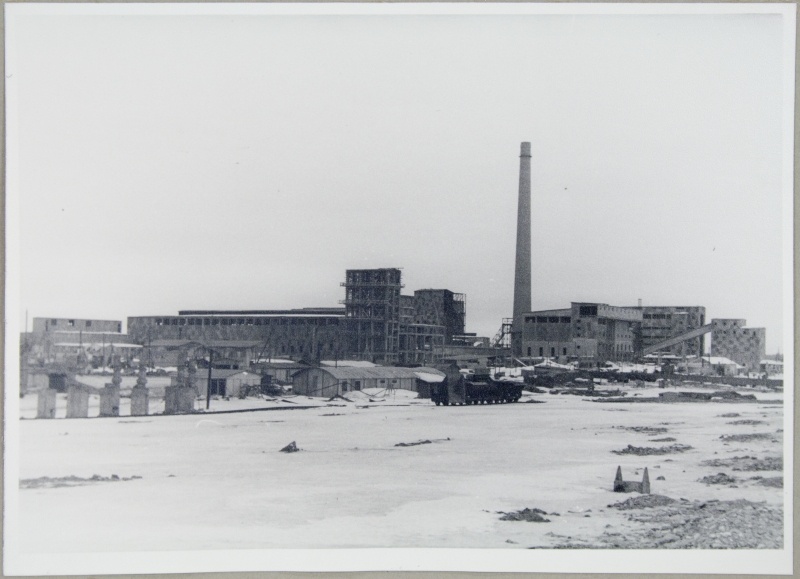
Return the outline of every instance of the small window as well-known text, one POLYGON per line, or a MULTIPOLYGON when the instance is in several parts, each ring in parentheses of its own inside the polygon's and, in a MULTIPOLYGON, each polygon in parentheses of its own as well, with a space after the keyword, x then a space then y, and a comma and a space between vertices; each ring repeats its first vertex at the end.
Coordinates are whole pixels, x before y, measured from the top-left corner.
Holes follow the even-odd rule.
POLYGON ((551 357, 555 357, 556 353, 555 347, 551 347, 551 357))
POLYGON ((540 347, 539 350, 539 355, 541 358, 544 354, 543 353, 543 347, 540 347))
POLYGON ((563 349, 563 355, 566 356, 567 354, 567 349, 565 346, 563 349))
POLYGON ((70 327, 74 327, 75 325, 75 320, 68 320, 68 326, 70 327))
POLYGON ((531 356, 532 352, 532 348, 530 347, 528 347, 527 350, 527 355, 530 356, 531 356))
POLYGON ((91 320, 87 320, 85 323, 85 327, 90 327, 92 326, 92 322, 91 320))

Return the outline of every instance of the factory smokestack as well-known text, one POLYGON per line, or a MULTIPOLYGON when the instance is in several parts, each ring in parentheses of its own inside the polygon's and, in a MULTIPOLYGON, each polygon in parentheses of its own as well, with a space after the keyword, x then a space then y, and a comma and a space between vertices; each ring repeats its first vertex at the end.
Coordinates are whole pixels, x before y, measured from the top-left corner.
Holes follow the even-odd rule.
POLYGON ((512 351, 517 355, 522 355, 522 345, 521 341, 523 324, 522 315, 531 311, 532 304, 531 275, 531 209, 530 142, 521 142, 518 202, 516 253, 514 288, 512 338, 512 351))

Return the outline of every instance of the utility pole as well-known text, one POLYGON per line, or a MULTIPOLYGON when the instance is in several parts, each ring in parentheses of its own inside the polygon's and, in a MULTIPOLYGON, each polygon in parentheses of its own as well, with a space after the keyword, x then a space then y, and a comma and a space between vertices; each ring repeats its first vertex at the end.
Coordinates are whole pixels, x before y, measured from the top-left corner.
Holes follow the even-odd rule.
POLYGON ((207 388, 206 403, 206 410, 208 410, 210 406, 210 396, 212 375, 213 361, 213 349, 207 347, 209 353, 208 370, 207 376, 208 376, 207 388))

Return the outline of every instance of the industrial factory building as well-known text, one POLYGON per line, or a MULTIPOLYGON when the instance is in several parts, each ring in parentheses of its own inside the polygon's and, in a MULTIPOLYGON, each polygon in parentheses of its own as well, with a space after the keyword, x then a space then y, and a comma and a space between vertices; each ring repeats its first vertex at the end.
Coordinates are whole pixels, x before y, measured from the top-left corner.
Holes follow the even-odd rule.
POLYGON ((617 307, 599 303, 574 303, 568 309, 548 310, 525 313, 522 317, 521 344, 523 357, 532 358, 546 358, 592 362, 603 360, 619 360, 632 359, 636 352, 641 328, 642 312, 636 308, 617 307))
POLYGON ((728 358, 752 371, 758 371, 762 361, 765 357, 766 329, 746 327, 746 319, 713 319, 711 323, 712 327, 711 355, 728 358))
POLYGON ((128 334, 133 341, 144 346, 162 345, 164 340, 190 340, 200 344, 245 341, 255 342, 249 353, 250 357, 279 357, 310 361, 345 359, 366 360, 383 364, 416 365, 440 361, 445 345, 451 343, 453 336, 464 334, 465 312, 465 296, 445 289, 425 289, 416 291, 413 295, 402 295, 401 269, 397 268, 346 270, 343 308, 309 308, 286 310, 250 310, 246 311, 200 310, 180 311, 177 316, 140 316, 128 318, 128 334))

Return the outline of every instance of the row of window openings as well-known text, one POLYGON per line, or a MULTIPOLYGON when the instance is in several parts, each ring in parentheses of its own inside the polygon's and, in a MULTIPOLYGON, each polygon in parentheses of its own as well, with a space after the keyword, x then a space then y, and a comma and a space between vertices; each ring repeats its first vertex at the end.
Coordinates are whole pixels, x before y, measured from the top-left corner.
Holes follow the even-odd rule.
POLYGON ((339 320, 335 318, 325 319, 279 318, 272 320, 268 318, 240 318, 228 319, 224 318, 220 319, 216 318, 160 318, 155 320, 156 326, 171 325, 175 326, 196 325, 200 326, 235 325, 276 325, 337 325, 339 320))

